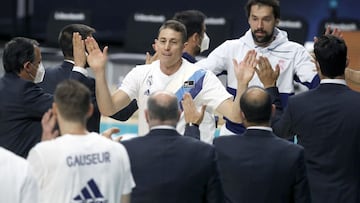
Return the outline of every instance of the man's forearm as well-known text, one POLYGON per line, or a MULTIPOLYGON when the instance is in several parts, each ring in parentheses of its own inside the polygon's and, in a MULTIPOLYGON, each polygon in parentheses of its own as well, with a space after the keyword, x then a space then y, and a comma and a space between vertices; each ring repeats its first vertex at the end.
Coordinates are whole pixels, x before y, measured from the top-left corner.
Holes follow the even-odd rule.
POLYGON ((108 87, 105 75, 105 72, 101 73, 98 73, 95 78, 96 84, 96 96, 98 104, 99 109, 102 114, 106 116, 110 116, 116 113, 117 112, 111 96, 110 91, 108 87))

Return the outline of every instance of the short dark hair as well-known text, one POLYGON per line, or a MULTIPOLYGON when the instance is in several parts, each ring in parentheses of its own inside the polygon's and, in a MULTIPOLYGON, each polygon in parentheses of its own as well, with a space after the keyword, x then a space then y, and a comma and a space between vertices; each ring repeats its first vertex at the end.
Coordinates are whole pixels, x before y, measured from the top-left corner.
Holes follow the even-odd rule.
POLYGON ((94 32, 95 34, 95 29, 89 26, 82 24, 70 24, 61 29, 58 39, 59 46, 62 51, 64 56, 68 58, 73 58, 73 46, 72 41, 74 31, 75 32, 79 32, 83 40, 87 38, 85 37, 91 36, 94 32))
POLYGON ((158 120, 163 121, 175 121, 175 124, 178 120, 178 114, 179 110, 177 97, 173 95, 170 99, 164 100, 157 99, 155 95, 159 92, 156 92, 151 95, 150 96, 147 102, 147 106, 149 114, 150 119, 158 120))
POLYGON ((169 20, 165 21, 159 29, 158 35, 161 31, 168 28, 181 33, 182 41, 184 44, 187 40, 187 33, 185 25, 180 22, 176 20, 169 20))
POLYGON ((347 47, 344 40, 332 35, 328 34, 329 35, 324 35, 318 38, 314 45, 314 52, 316 59, 320 66, 321 73, 325 76, 330 78, 334 78, 338 76, 342 76, 345 72, 347 57, 347 47))
POLYGON ((252 7, 254 5, 264 5, 269 6, 273 8, 273 12, 275 19, 280 19, 280 4, 279 0, 248 0, 248 1, 245 7, 245 12, 248 18, 250 17, 251 6, 252 7))
POLYGON ((13 72, 17 74, 23 69, 23 64, 27 62, 34 62, 35 58, 35 47, 40 45, 39 44, 36 40, 35 40, 23 37, 15 37, 5 44, 4 50, 3 53, 3 64, 5 72, 13 72))
POLYGON ((272 104, 270 95, 266 92, 263 88, 255 86, 252 86, 247 89, 243 94, 240 99, 240 104, 241 110, 244 114, 247 121, 249 122, 256 123, 260 123, 269 122, 271 118, 272 112, 272 104), (252 94, 255 90, 259 90, 264 92, 260 94, 256 93, 256 95, 252 94))
POLYGON ((87 116, 86 116, 90 107, 91 103, 91 95, 90 91, 86 86, 79 82, 74 80, 65 80, 58 84, 54 93, 54 101, 57 105, 59 112, 65 119, 69 121, 80 122, 86 122, 87 116))
POLYGON ((193 35, 195 33, 197 33, 201 35, 203 30, 203 26, 206 17, 205 14, 200 11, 196 10, 186 10, 184 11, 178 12, 174 14, 173 20, 176 20, 184 24, 186 28, 187 32, 187 39, 193 35))

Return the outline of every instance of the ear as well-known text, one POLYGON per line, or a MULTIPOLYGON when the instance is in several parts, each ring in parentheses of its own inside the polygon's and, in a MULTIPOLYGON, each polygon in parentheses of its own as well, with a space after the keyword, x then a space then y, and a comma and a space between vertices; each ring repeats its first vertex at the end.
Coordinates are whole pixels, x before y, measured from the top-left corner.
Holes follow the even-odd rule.
POLYGON ((276 111, 276 107, 273 103, 272 106, 271 113, 271 117, 275 116, 276 111))
POLYGON ((92 116, 94 109, 94 107, 92 103, 90 103, 89 108, 87 114, 87 118, 90 118, 92 116))
POLYGON ((280 19, 278 17, 275 21, 275 26, 278 26, 280 22, 280 19))
POLYGON ((196 33, 193 33, 192 37, 191 35, 191 40, 195 42, 195 43, 199 42, 201 38, 199 34, 195 32, 196 33))
POLYGON ((202 37, 201 36, 199 33, 195 33, 191 36, 193 37, 193 41, 196 46, 200 46, 201 44, 202 37))
POLYGON ((245 113, 244 115, 243 111, 241 111, 241 117, 243 121, 246 120, 245 113))
POLYGON ((31 72, 32 68, 32 66, 31 62, 28 61, 24 63, 23 66, 23 70, 28 73, 31 72))
POLYGON ((350 58, 348 57, 346 57, 347 61, 346 59, 346 67, 348 67, 350 63, 350 58))
POLYGON ((317 71, 319 75, 321 72, 320 66, 318 62, 318 61, 315 60, 316 71, 317 71))
POLYGON ((242 118, 242 122, 244 126, 244 127, 248 127, 247 119, 246 118, 244 113, 243 112, 242 110, 240 116, 242 118))
POLYGON ((181 117, 182 112, 179 110, 178 112, 177 121, 179 121, 181 117))
POLYGON ((54 101, 52 104, 52 111, 54 115, 57 115, 58 113, 57 105, 54 101))
POLYGON ((149 124, 150 120, 150 118, 149 113, 147 109, 144 110, 146 122, 149 124))

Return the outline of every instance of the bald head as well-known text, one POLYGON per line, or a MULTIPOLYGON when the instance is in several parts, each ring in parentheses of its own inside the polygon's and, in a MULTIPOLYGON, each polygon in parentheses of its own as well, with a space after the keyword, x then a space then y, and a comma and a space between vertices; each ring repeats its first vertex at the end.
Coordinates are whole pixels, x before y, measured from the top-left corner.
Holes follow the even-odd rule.
POLYGON ((179 118, 179 113, 178 102, 176 96, 172 93, 165 91, 158 91, 152 94, 151 94, 147 102, 148 109, 147 110, 147 116, 148 122, 150 126, 155 125, 169 125, 176 126, 177 123, 179 118))
POLYGON ((259 87, 250 87, 245 91, 240 100, 240 105, 241 109, 244 114, 246 122, 249 124, 254 124, 252 125, 261 124, 269 124, 269 122, 271 117, 272 109, 271 97, 270 96, 263 88, 259 87))

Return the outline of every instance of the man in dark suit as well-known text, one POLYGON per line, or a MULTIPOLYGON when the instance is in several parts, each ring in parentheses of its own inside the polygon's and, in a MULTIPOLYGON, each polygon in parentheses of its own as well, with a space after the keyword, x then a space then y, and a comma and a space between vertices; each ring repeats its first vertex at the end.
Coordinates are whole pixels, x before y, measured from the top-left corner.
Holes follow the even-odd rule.
MULTIPOLYGON (((46 71, 43 82, 38 85, 43 88, 45 92, 53 94, 55 90, 57 85, 64 80, 69 79, 73 71, 74 66, 75 62, 74 63, 73 43, 72 39, 73 33, 78 32, 81 36, 83 40, 87 38, 85 37, 91 36, 95 33, 95 29, 89 26, 81 24, 71 24, 64 27, 60 32, 58 40, 61 49, 64 57, 64 61, 60 64, 52 68, 47 68, 46 71)), ((87 125, 87 129, 90 131, 99 132, 100 119, 101 115, 98 109, 95 94, 95 80, 89 76, 84 79, 90 84, 89 87, 92 94, 92 102, 94 106, 94 112, 92 116, 88 119, 87 125)), ((126 120, 137 110, 136 104, 132 103, 129 107, 119 112, 111 117, 124 122, 126 120)), ((88 74, 86 69, 83 69, 83 67, 87 68, 86 57, 82 57, 83 60, 80 60, 81 65, 80 70, 82 70, 84 74, 88 74)))
POLYGON ((129 154, 132 172, 136 185, 131 197, 131 202, 135 203, 148 202, 179 202, 187 203, 214 202, 218 203, 224 201, 222 188, 217 168, 217 163, 214 148, 210 145, 193 138, 180 135, 175 128, 180 116, 177 99, 175 95, 171 93, 163 91, 152 93, 147 102, 146 118, 150 128, 150 132, 147 135, 122 142, 129 154))
POLYGON ((314 45, 314 52, 316 59, 317 70, 320 76, 321 80, 320 86, 314 90, 291 97, 287 108, 284 112, 281 118, 273 127, 276 134, 282 137, 290 137, 297 134, 299 143, 304 147, 310 188, 313 202, 318 203, 326 202, 329 203, 342 202, 351 203, 360 202, 360 127, 359 123, 360 117, 360 108, 358 108, 360 101, 360 94, 350 89, 345 82, 344 72, 347 64, 347 48, 345 42, 341 39, 332 35, 325 35, 318 38, 314 45))
POLYGON ((310 195, 307 181, 304 157, 304 151, 302 147, 277 137, 273 133, 270 127, 270 119, 275 107, 272 103, 270 95, 263 89, 259 87, 250 87, 241 97, 240 104, 244 125, 247 129, 244 134, 238 135, 222 136, 214 140, 214 144, 218 157, 218 161, 220 173, 227 202, 237 203, 244 202, 250 203, 271 202, 281 203, 300 202, 310 202, 310 195))
MULTIPOLYGON (((30 149, 41 140, 41 119, 43 115, 51 107, 53 100, 53 95, 44 92, 36 83, 42 82, 45 70, 41 62, 41 54, 38 42, 27 38, 17 37, 6 43, 3 54, 3 61, 5 72, 4 76, 0 80, 0 145, 21 156, 26 157, 30 149)), ((73 71, 70 78, 81 81, 87 86, 90 86, 84 79, 85 77, 80 73, 73 71)))

